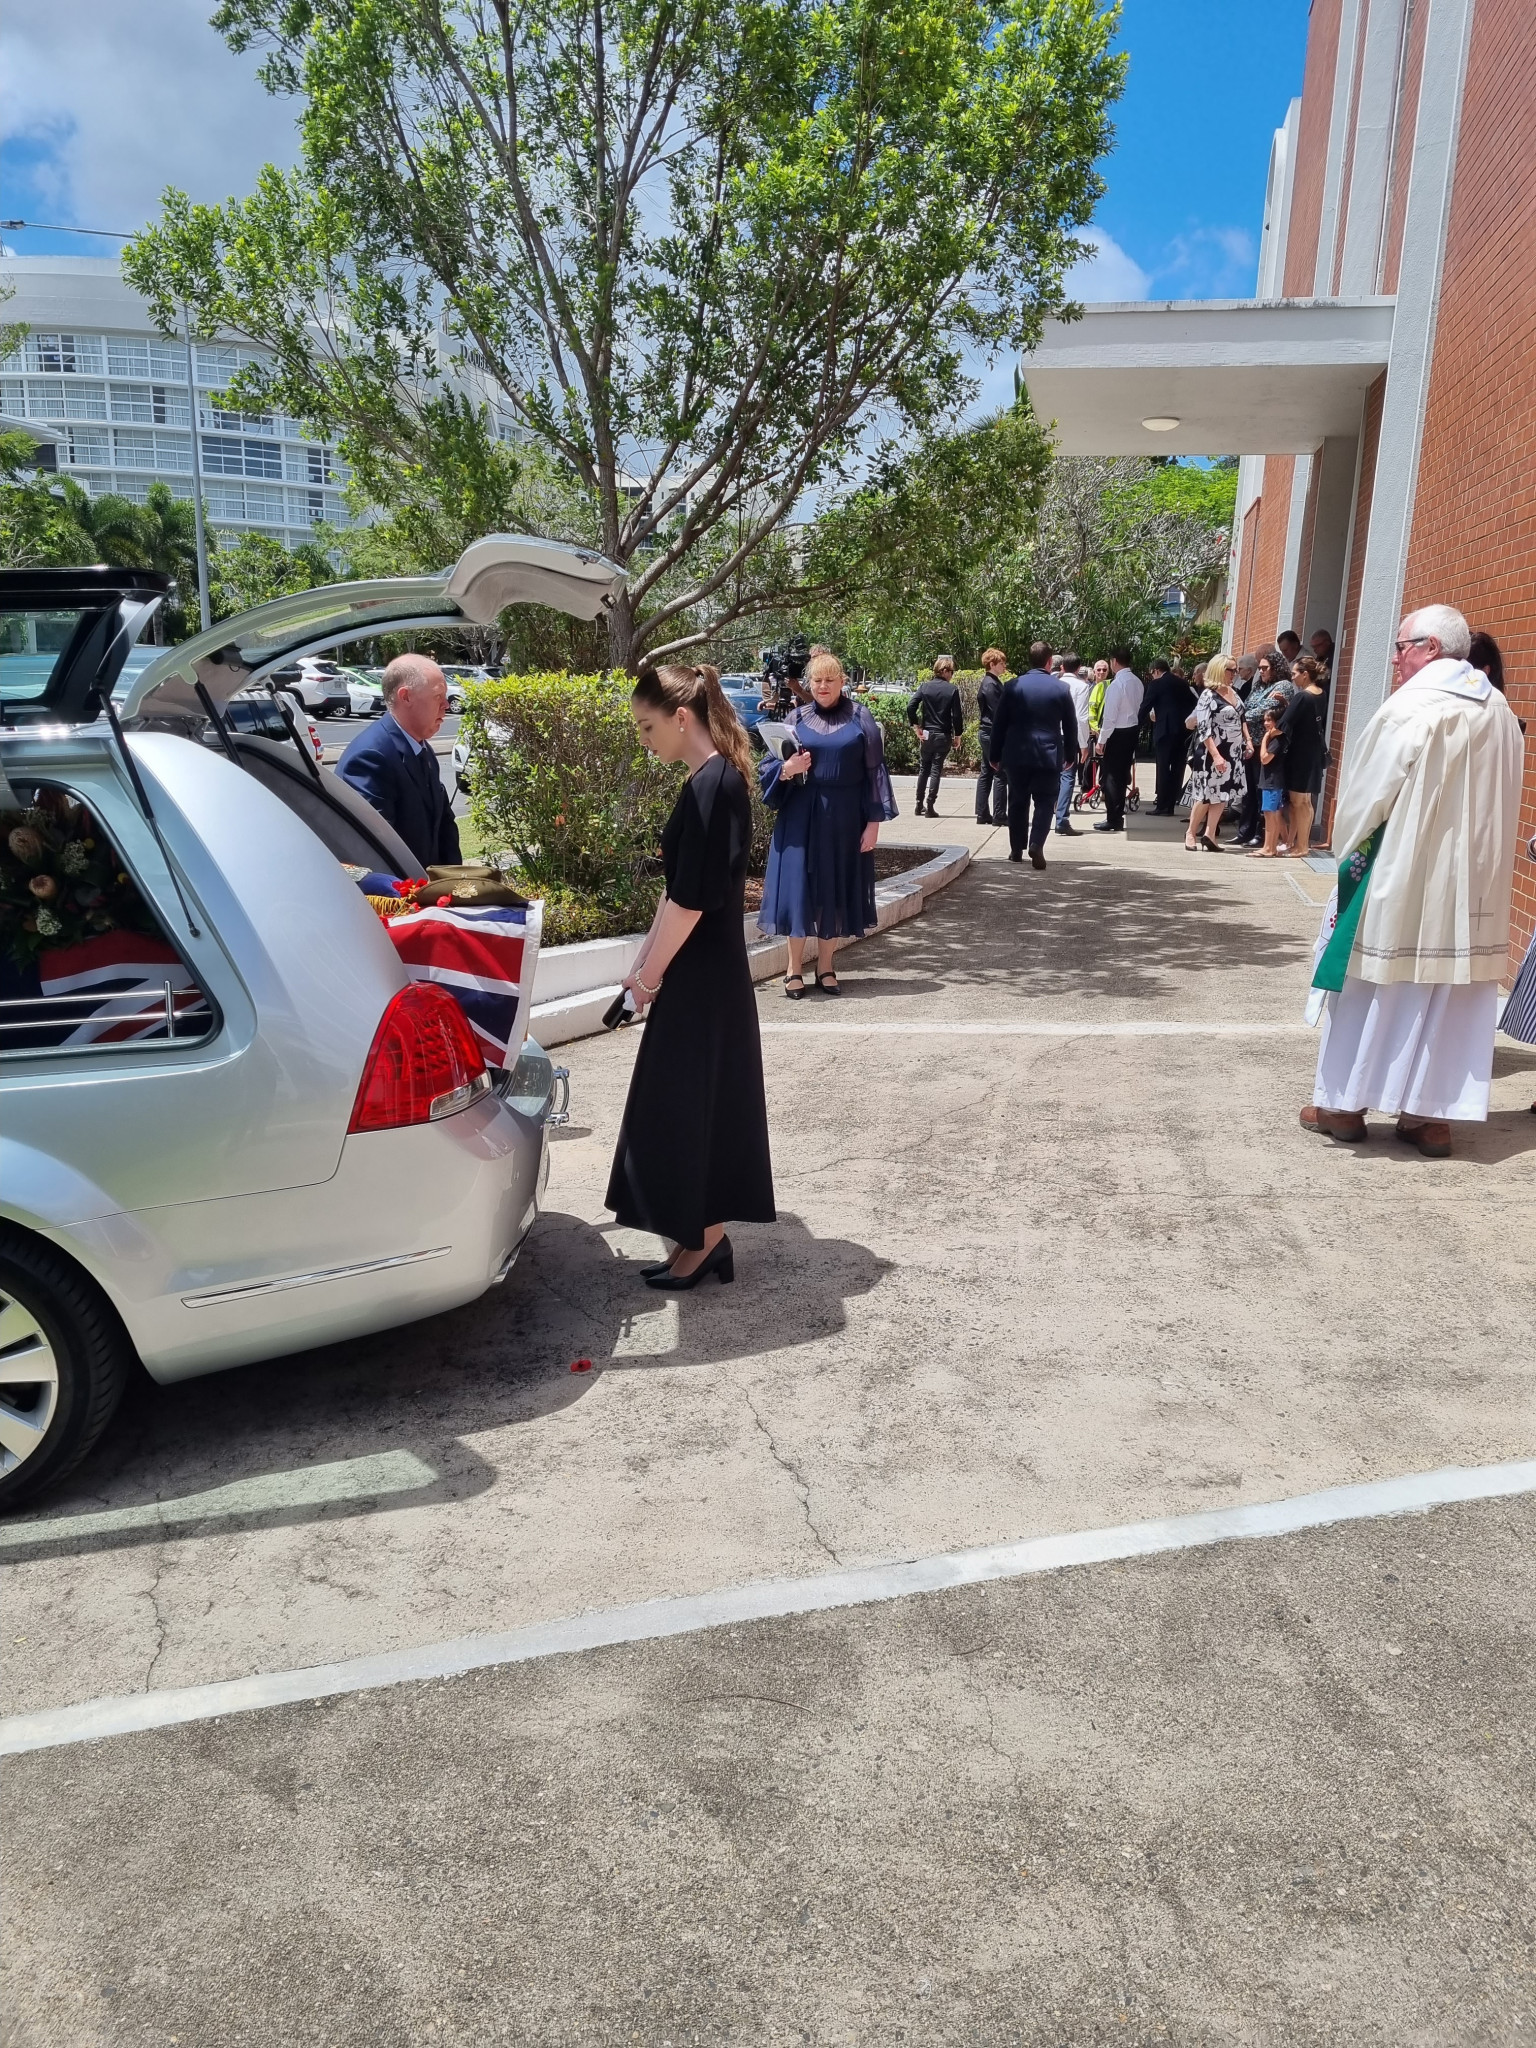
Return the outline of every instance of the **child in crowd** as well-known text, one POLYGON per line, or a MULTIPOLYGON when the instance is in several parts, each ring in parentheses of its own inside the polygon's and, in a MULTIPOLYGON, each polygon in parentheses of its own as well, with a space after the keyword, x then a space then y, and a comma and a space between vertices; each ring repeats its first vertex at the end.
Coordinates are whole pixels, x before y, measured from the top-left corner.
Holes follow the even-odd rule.
POLYGON ((1264 712, 1260 749, 1259 776, 1264 844, 1249 855, 1254 858, 1272 858, 1278 856, 1285 790, 1284 740, 1281 725, 1282 706, 1273 705, 1264 712))

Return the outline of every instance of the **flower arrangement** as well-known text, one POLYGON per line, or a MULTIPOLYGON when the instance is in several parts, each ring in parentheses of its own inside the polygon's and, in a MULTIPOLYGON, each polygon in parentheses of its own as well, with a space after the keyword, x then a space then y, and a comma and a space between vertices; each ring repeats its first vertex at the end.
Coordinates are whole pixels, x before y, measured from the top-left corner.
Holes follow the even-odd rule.
POLYGON ((59 790, 41 789, 27 809, 0 812, 0 943, 18 966, 27 966, 48 948, 71 945, 114 930, 154 933, 159 928, 136 886, 89 811, 59 790))

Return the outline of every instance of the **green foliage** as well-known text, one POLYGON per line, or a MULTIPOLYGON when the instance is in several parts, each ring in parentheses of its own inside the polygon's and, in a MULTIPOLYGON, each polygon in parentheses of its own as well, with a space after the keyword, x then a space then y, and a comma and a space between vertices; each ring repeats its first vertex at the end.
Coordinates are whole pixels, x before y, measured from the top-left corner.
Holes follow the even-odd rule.
POLYGON ((1162 593, 1176 583, 1200 606, 1214 600, 1227 559, 1236 470, 1224 465, 1208 470, 1131 458, 1055 458, 1043 479, 1021 458, 1013 485, 999 478, 997 514, 1005 536, 965 573, 918 591, 915 603, 897 588, 810 618, 805 628, 879 674, 922 674, 940 650, 973 661, 989 642, 1004 647, 1018 666, 1037 637, 1091 659, 1124 644, 1140 664, 1156 653, 1184 652, 1210 636, 1208 627, 1191 627, 1163 612, 1162 593))
POLYGON ((644 929, 660 896, 660 836, 680 786, 680 771, 647 755, 637 737, 626 680, 555 673, 514 677, 469 688, 460 736, 468 740, 474 826, 482 845, 511 851, 525 886, 563 904, 567 923, 574 914, 566 899, 579 899, 610 932, 644 929))
POLYGON ((444 506, 458 519, 496 496, 499 454, 481 395, 510 406, 535 447, 568 474, 580 502, 564 512, 632 575, 609 626, 613 665, 701 643, 732 621, 815 595, 777 529, 807 490, 828 498, 860 471, 872 420, 906 445, 934 436, 974 395, 965 357, 1027 347, 1056 308, 1095 200, 1124 60, 1110 51, 1117 14, 1092 0, 845 0, 835 7, 788 0, 544 1, 533 10, 462 0, 224 0, 213 20, 236 50, 263 46, 265 83, 300 100, 301 166, 290 174, 267 167, 249 198, 210 209, 169 191, 161 224, 130 245, 124 267, 169 332, 185 299, 203 331, 230 324, 275 352, 271 370, 243 372, 237 393, 336 433, 363 489, 390 511, 444 506), (438 349, 442 330, 463 354, 456 374, 438 349))
POLYGON ((214 618, 224 618, 280 597, 336 582, 338 574, 323 547, 316 542, 291 551, 271 536, 249 533, 230 544, 220 546, 211 566, 211 606, 214 618))

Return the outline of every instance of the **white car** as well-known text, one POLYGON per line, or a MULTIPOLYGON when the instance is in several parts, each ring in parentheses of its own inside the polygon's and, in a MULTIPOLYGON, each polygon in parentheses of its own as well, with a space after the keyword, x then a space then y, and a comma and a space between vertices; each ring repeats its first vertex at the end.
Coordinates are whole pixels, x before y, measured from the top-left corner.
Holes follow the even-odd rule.
POLYGON ((466 798, 472 795, 472 786, 468 776, 469 756, 469 747, 465 740, 457 739, 452 750, 452 763, 457 793, 466 798))
POLYGON ((488 625, 511 602, 539 602, 593 619, 622 587, 622 572, 599 556, 545 541, 493 535, 440 575, 321 588, 280 599, 155 656, 117 702, 121 732, 101 712, 126 652, 169 588, 156 572, 99 568, 0 571, 0 1245, 0 1510, 15 1506, 61 1478, 106 1431, 131 1370, 168 1382, 383 1329, 471 1301, 507 1272, 535 1218, 548 1170, 547 1125, 564 1114, 560 1076, 526 1032, 540 914, 509 912, 498 1011, 460 1005, 437 980, 413 978, 355 875, 410 872, 417 863, 377 811, 292 743, 243 726, 236 707, 299 655, 402 628, 488 625))

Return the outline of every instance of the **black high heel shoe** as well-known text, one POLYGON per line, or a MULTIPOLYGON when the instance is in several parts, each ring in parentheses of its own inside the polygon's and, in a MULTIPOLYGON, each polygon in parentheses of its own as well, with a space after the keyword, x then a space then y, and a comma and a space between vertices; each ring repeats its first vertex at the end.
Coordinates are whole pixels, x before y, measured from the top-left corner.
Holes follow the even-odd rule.
POLYGON ((715 1247, 693 1272, 684 1276, 677 1276, 668 1269, 654 1276, 647 1274, 646 1284, 659 1291, 688 1291, 713 1272, 723 1285, 734 1281, 733 1250, 728 1236, 723 1236, 715 1247))
POLYGON ((640 1269, 641 1277, 649 1282, 655 1276, 669 1272, 673 1261, 669 1259, 644 1266, 640 1269))

